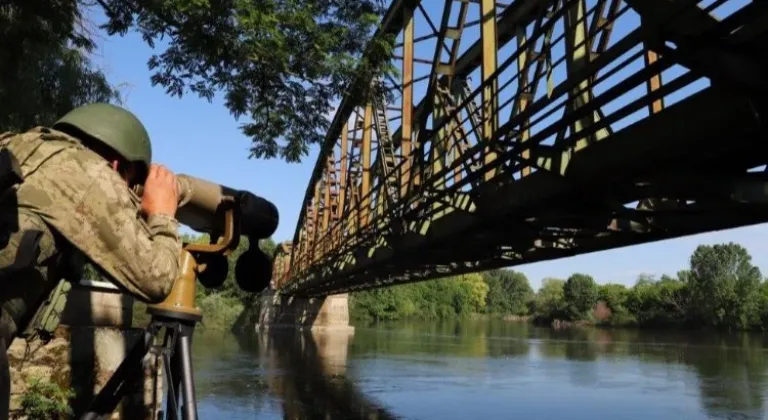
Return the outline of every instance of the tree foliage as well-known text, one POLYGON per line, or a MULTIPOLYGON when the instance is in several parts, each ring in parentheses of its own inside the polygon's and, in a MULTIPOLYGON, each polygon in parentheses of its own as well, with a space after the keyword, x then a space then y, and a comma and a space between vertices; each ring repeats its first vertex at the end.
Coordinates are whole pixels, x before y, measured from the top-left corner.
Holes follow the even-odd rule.
POLYGON ((537 294, 535 301, 535 311, 537 315, 544 315, 552 317, 560 317, 565 316, 566 304, 564 294, 564 287, 565 283, 563 280, 554 278, 546 278, 542 280, 542 285, 537 294))
POLYGON ((395 71, 387 58, 394 49, 394 37, 374 35, 386 6, 384 0, 92 0, 9 0, 0 3, 0 84, 0 127, 21 129, 40 124, 48 124, 67 111, 84 103, 118 101, 118 94, 100 71, 93 68, 87 57, 95 45, 95 27, 83 18, 87 11, 101 9, 107 21, 97 23, 108 35, 123 36, 130 32, 138 33, 146 44, 159 52, 148 57, 151 84, 164 88, 169 95, 177 97, 190 93, 210 101, 219 94, 235 120, 246 119, 239 127, 252 141, 250 157, 265 158, 279 157, 293 163, 308 154, 309 146, 322 140, 328 127, 333 104, 348 90, 358 95, 387 94, 381 83, 361 83, 395 71))
POLYGON ((509 270, 494 270, 486 274, 485 279, 488 284, 487 307, 487 311, 493 313, 499 313, 517 315, 527 315, 529 311, 529 307, 534 297, 533 291, 526 277, 523 273, 509 270))
POLYGON ((162 49, 161 53, 152 55, 148 62, 152 84, 163 86, 168 94, 180 97, 187 91, 211 101, 218 91, 223 91, 226 106, 235 118, 247 117, 250 121, 241 125, 242 132, 252 139, 251 157, 263 158, 281 157, 289 161, 297 161, 308 152, 308 146, 321 141, 325 134, 333 100, 340 96, 353 84, 358 74, 376 75, 391 70, 382 58, 392 51, 393 39, 380 37, 370 42, 371 54, 363 55, 385 9, 384 0, 218 0, 97 0, 109 18, 105 25, 107 33, 124 35, 131 30, 138 31, 149 46, 162 49))
POLYGON ((688 294, 684 283, 677 279, 664 275, 658 282, 653 276, 642 276, 628 293, 626 305, 636 322, 642 325, 652 325, 656 326, 680 324, 686 321, 688 306, 687 298, 688 294))
POLYGON ((598 285, 591 276, 579 273, 571 275, 567 281, 554 278, 543 278, 540 289, 534 294, 524 274, 509 270, 495 270, 476 275, 467 275, 352 294, 352 317, 359 319, 393 320, 407 318, 429 319, 462 316, 473 312, 512 315, 532 315, 536 322, 550 323, 555 320, 597 323, 606 325, 652 327, 710 327, 745 330, 764 330, 768 322, 768 281, 762 279, 759 269, 752 264, 750 254, 740 245, 731 243, 711 246, 700 245, 692 255, 689 269, 679 271, 675 276, 663 275, 659 278, 642 273, 632 287, 614 283, 598 285))
POLYGON ((691 275, 689 281, 692 314, 700 321, 715 326, 732 326, 738 328, 743 328, 759 322, 760 291, 761 275, 760 270, 751 264, 751 256, 742 246, 733 243, 710 246, 699 246, 694 252, 691 258, 691 275))
POLYGON ((481 274, 467 274, 461 276, 372 290, 353 294, 350 302, 351 316, 356 319, 382 321, 394 320, 407 318, 428 319, 435 319, 469 315, 480 312, 485 309, 488 286, 481 274))
POLYGON ((536 298, 535 312, 538 318, 544 320, 592 320, 601 302, 612 312, 607 323, 615 325, 712 327, 744 330, 749 329, 764 330, 768 316, 768 281, 764 281, 758 268, 752 265, 749 253, 741 245, 730 243, 710 246, 706 245, 699 246, 690 258, 690 269, 679 271, 676 276, 662 275, 659 279, 646 273, 639 276, 634 286, 629 288, 619 284, 608 284, 596 286, 590 276, 578 274, 571 276, 567 282, 545 281, 536 298))
POLYGON ((568 309, 572 317, 577 318, 582 317, 590 311, 597 302, 599 292, 597 284, 591 276, 585 274, 577 273, 570 276, 565 283, 563 288, 564 298, 568 305, 568 309))
POLYGON ((109 84, 104 74, 93 66, 88 57, 94 45, 76 3, 68 1, 15 0, 0 3, 0 37, 2 44, 0 51, 0 131, 22 131, 38 125, 49 125, 65 113, 78 106, 93 102, 119 102, 119 92, 109 84))

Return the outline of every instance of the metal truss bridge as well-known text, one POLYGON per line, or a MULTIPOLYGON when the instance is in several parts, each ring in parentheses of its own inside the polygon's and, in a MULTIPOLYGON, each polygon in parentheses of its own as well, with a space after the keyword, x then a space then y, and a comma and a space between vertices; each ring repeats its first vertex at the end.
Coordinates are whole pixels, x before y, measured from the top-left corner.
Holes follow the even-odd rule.
POLYGON ((390 58, 400 71, 399 78, 384 81, 393 95, 363 102, 352 90, 343 99, 329 129, 309 183, 293 241, 281 244, 275 258, 274 286, 291 295, 318 296, 379 287, 556 258, 768 221, 768 132, 765 125, 768 88, 768 7, 765 2, 726 0, 506 0, 392 0, 379 32, 397 36, 397 48, 390 58))

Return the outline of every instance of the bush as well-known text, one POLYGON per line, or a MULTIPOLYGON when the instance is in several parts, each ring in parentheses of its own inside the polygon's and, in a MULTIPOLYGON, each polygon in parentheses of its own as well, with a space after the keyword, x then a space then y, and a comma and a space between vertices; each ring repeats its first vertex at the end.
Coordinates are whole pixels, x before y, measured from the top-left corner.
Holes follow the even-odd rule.
POLYGON ((62 419, 72 415, 72 411, 68 401, 75 396, 73 390, 66 390, 52 382, 35 377, 30 379, 26 392, 22 395, 19 414, 20 417, 25 417, 30 420, 47 419, 62 419))
POLYGON ((238 318, 244 310, 244 306, 238 298, 234 297, 227 297, 219 293, 206 296, 198 301, 198 307, 203 311, 203 319, 201 325, 202 329, 213 330, 230 330, 235 324, 238 318))

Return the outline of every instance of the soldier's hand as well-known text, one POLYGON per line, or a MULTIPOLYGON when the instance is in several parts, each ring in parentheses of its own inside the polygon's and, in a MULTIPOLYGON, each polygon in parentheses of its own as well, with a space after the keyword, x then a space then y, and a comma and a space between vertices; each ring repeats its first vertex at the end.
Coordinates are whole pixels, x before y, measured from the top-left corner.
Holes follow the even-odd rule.
POLYGON ((144 185, 144 190, 142 198, 142 210, 148 216, 155 214, 162 214, 174 217, 178 206, 178 199, 177 183, 175 174, 162 165, 152 164, 144 185))

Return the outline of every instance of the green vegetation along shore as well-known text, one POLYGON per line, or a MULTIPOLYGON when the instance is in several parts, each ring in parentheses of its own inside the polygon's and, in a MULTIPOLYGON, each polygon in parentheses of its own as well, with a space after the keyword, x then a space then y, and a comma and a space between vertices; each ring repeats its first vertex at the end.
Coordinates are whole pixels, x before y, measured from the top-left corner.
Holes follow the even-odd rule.
MULTIPOLYGON (((465 317, 499 317, 512 320, 523 320, 549 326, 594 325, 623 327, 674 328, 708 328, 764 331, 768 323, 768 281, 752 263, 750 254, 740 244, 701 245, 691 254, 689 269, 678 272, 675 276, 664 275, 659 278, 642 274, 632 287, 614 283, 598 284, 589 274, 575 273, 566 279, 544 278, 538 291, 534 291, 524 273, 504 269, 470 274, 354 293, 350 294, 350 317, 356 325, 397 320, 432 320, 465 317)), ((238 248, 230 257, 230 270, 224 285, 216 291, 198 287, 198 304, 205 313, 202 329, 230 330, 240 323, 247 322, 258 309, 256 296, 240 291, 234 279, 234 264, 237 258, 248 246, 247 238, 243 238, 238 248)), ((275 245, 271 239, 260 242, 261 249, 272 255, 275 245)), ((138 304, 134 319, 135 325, 144 325, 144 312, 138 304)), ((201 241, 206 237, 187 237, 185 241, 201 241)))
POLYGON ((736 243, 709 246, 701 245, 692 253, 689 269, 678 272, 675 276, 662 275, 659 279, 642 274, 632 288, 617 284, 597 284, 589 274, 575 273, 567 279, 545 278, 538 292, 534 292, 524 274, 509 270, 497 270, 355 293, 350 297, 351 317, 358 322, 385 321, 407 319, 436 319, 449 317, 498 316, 521 319, 529 319, 538 324, 564 326, 571 324, 646 327, 716 328, 730 330, 764 330, 768 322, 768 282, 751 262, 751 257, 745 248, 736 243))

